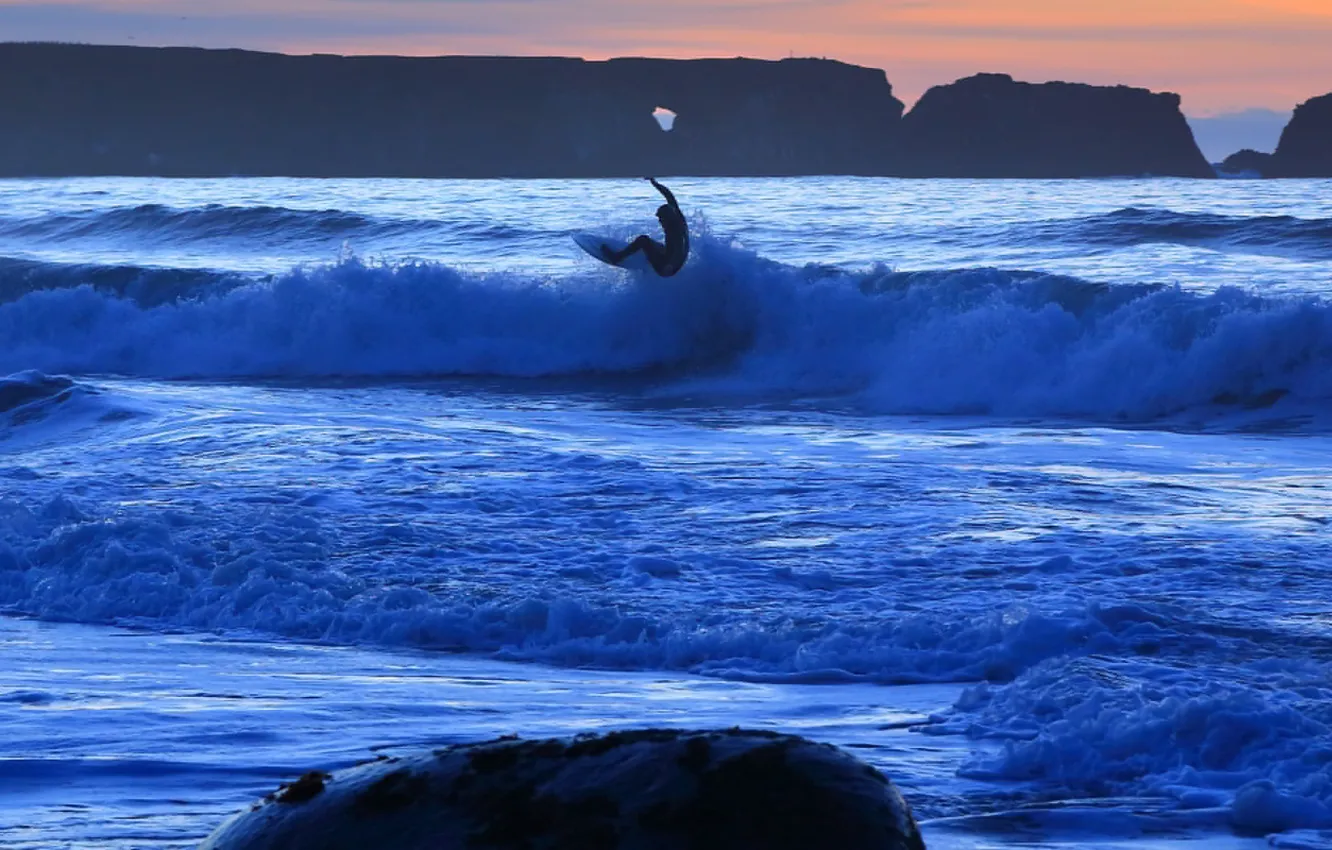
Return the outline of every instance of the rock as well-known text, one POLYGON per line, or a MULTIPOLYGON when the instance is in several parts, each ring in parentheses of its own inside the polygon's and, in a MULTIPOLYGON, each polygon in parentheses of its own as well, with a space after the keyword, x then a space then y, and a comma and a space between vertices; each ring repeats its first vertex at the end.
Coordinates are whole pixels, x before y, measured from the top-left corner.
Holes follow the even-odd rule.
POLYGON ((0 51, 0 176, 141 175, 145 176, 476 177, 598 177, 660 175, 884 174, 888 148, 903 113, 883 71, 823 60, 692 60, 618 59, 597 62, 560 58, 494 57, 291 56, 238 50, 6 43, 0 51), (652 115, 659 106, 678 114, 671 133, 664 133, 652 115))
POLYGON ((1215 166, 1218 173, 1227 176, 1243 176, 1262 177, 1270 171, 1273 155, 1256 151, 1251 149, 1243 149, 1229 156, 1221 163, 1215 166))
POLYGON ((1270 176, 1285 177, 1332 177, 1332 93, 1306 101, 1296 108, 1291 120, 1282 133, 1281 139, 1273 156, 1270 176))
POLYGON ((981 74, 930 89, 903 119, 894 171, 904 177, 947 177, 1072 178, 1110 176, 1161 176, 1214 177, 1214 172, 1197 147, 1180 107, 1179 95, 1122 86, 1105 87, 1059 82, 1036 84, 1018 82, 1003 74, 981 74))
POLYGON ((411 757, 382 759, 333 774, 309 773, 228 821, 203 843, 202 850, 351 850, 377 846, 399 850, 463 850, 467 848, 529 848, 533 850, 809 850, 826 847, 841 850, 923 850, 924 846, 909 809, 899 792, 880 772, 837 748, 788 735, 754 731, 639 730, 564 739, 526 741, 514 738, 457 746, 411 757))

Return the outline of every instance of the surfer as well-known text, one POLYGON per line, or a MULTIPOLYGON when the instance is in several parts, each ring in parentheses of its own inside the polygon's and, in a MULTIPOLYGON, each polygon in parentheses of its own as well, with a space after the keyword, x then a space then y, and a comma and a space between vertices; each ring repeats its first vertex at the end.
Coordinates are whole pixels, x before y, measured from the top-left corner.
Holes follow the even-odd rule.
POLYGON ((673 193, 654 178, 647 178, 668 202, 657 209, 656 214, 665 234, 665 245, 644 234, 639 236, 618 252, 603 244, 602 252, 608 263, 617 264, 638 251, 642 251, 657 274, 662 277, 674 276, 683 266, 689 255, 688 229, 686 220, 673 193))

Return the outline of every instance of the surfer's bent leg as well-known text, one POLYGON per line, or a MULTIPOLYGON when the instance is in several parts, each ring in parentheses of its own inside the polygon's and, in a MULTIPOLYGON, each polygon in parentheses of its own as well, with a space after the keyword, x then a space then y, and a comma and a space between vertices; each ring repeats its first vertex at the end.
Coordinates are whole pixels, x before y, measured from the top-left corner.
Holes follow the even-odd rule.
POLYGON ((617 252, 603 245, 603 253, 613 262, 617 263, 636 252, 641 250, 647 254, 650 261, 654 255, 654 249, 658 247, 657 243, 647 235, 640 235, 623 249, 617 252))

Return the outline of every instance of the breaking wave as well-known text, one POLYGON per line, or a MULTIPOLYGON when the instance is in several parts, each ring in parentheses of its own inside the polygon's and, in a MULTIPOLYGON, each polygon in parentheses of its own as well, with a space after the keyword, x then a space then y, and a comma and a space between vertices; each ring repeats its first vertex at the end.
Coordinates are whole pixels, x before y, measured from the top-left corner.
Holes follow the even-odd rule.
POLYGON ((553 278, 513 273, 472 273, 432 263, 370 265, 354 260, 261 278, 194 270, 59 266, 28 261, 0 263, 0 339, 0 370, 204 379, 452 376, 534 378, 606 375, 680 384, 725 396, 850 397, 885 413, 1088 416, 1142 421, 1206 406, 1266 407, 1281 401, 1320 409, 1332 401, 1332 305, 1317 297, 1265 296, 1227 288, 1204 294, 1172 286, 1096 284, 1064 276, 983 268, 907 273, 881 268, 855 273, 779 264, 718 240, 704 238, 687 270, 669 281, 631 277, 609 270, 553 278))

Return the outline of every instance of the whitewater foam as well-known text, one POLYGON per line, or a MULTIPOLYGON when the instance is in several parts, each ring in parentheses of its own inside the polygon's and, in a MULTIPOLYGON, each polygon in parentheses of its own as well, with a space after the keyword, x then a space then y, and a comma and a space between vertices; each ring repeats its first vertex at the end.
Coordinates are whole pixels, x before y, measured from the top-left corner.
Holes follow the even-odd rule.
POLYGON ((1332 827, 1332 689, 1328 685, 1332 669, 1326 661, 1268 659, 1250 666, 1184 667, 1143 660, 1063 657, 1040 663, 1006 686, 981 685, 966 691, 949 717, 928 731, 1004 741, 1001 753, 980 755, 961 770, 964 776, 980 779, 1031 782, 1046 793, 1103 796, 1128 795, 1173 798, 1185 807, 1228 806, 1234 827, 1260 833, 1332 827))
POLYGON ((602 374, 685 381, 687 390, 758 396, 850 396, 886 413, 1086 416, 1122 420, 1148 420, 1208 406, 1325 409, 1332 398, 1332 308, 1318 297, 1268 297, 1228 288, 1205 294, 1168 286, 1102 286, 1059 276, 988 269, 903 273, 882 268, 860 273, 783 266, 716 239, 701 239, 688 269, 670 282, 600 270, 556 278, 510 273, 471 273, 429 263, 368 265, 356 259, 239 284, 231 274, 119 275, 119 284, 72 284, 84 273, 71 269, 0 306, 0 332, 10 343, 0 355, 0 369, 167 378, 284 378, 443 376, 561 377, 602 374))

